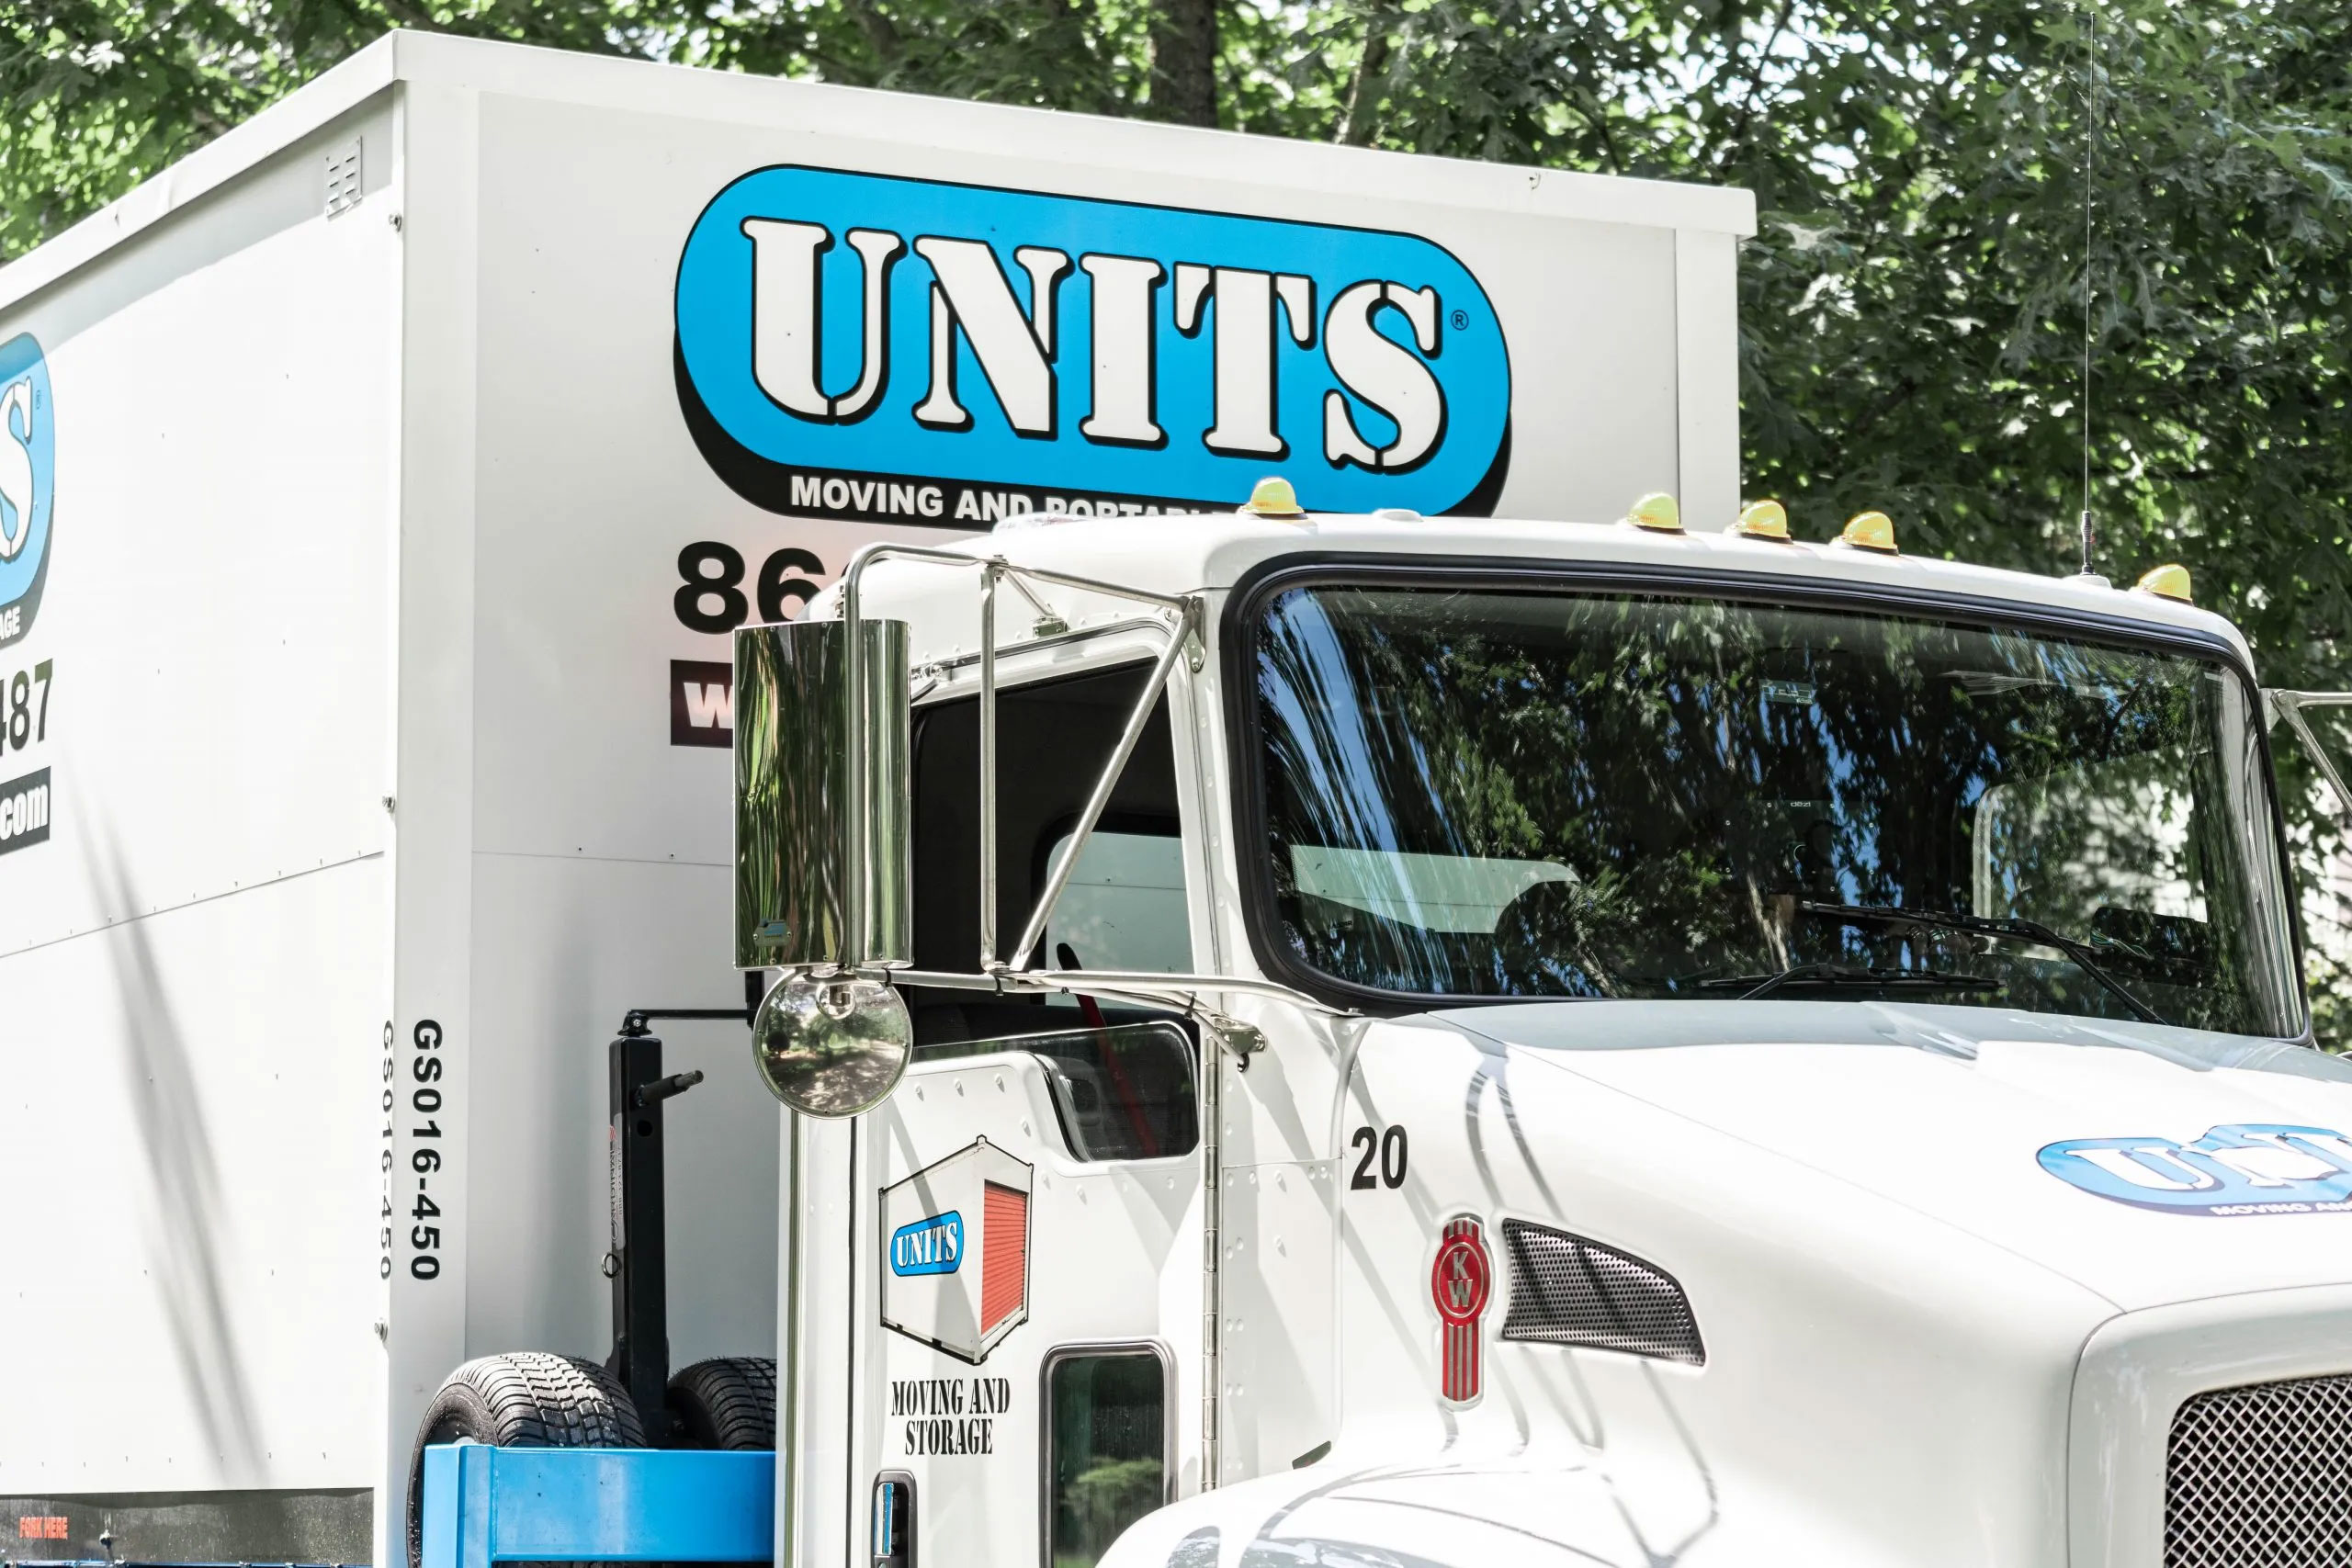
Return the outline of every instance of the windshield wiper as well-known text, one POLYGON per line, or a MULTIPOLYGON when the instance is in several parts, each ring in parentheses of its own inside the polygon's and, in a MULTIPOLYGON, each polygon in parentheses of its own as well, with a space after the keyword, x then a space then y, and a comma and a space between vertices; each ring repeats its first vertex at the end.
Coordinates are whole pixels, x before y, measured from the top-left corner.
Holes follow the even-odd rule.
POLYGON ((1766 996, 1786 984, 1866 986, 1878 988, 1998 991, 2001 984, 1985 978, 1934 969, 1872 968, 1826 963, 1804 963, 1792 965, 1774 974, 1725 976, 1699 981, 1700 989, 1729 989, 1744 987, 1734 999, 1742 1001, 1766 996))
POLYGON ((1878 905, 1845 905, 1799 900, 1796 907, 1800 912, 1849 922, 1917 926, 1925 929, 1991 935, 2040 943, 2059 951, 2096 982, 2123 1002, 2142 1021, 2167 1026, 2167 1020, 2120 983, 2100 964, 2087 945, 2067 937, 2037 921, 2019 918, 1999 919, 1878 905))

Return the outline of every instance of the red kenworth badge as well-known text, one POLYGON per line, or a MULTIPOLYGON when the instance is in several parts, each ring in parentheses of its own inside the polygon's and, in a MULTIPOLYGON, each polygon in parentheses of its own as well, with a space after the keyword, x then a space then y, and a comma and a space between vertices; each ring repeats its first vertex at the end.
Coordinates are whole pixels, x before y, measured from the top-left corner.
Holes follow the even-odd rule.
POLYGON ((1482 1393, 1480 1323, 1491 1295, 1491 1263, 1477 1217, 1462 1214, 1446 1223, 1431 1272, 1432 1295, 1441 1321, 1441 1395, 1446 1402, 1462 1406, 1476 1403, 1482 1393))

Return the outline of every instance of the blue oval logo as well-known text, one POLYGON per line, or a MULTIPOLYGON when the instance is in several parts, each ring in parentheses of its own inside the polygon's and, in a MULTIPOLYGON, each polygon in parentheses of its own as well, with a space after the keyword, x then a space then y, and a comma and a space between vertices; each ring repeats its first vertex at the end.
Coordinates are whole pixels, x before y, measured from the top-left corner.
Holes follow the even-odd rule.
POLYGON ((963 1223, 959 1212, 951 1211, 901 1226, 890 1237, 888 1255, 893 1272, 900 1277, 956 1273, 959 1268, 964 1249, 963 1223))
POLYGON ((711 200, 684 243, 675 291, 676 372, 683 412, 706 460, 742 497, 772 511, 971 528, 1030 509, 1127 513, 1232 507, 1268 472, 1282 472, 1312 510, 1489 513, 1509 463, 1509 354, 1495 310, 1467 268, 1438 244, 1408 234, 791 166, 746 174, 711 200))
POLYGON ((44 356, 31 334, 21 334, 0 344, 0 647, 17 640, 29 630, 44 588, 53 507, 54 446, 50 380, 44 356))
POLYGON ((2165 1212, 2228 1217, 2264 1214, 2352 1213, 2352 1141, 2335 1129, 2283 1124, 2231 1124, 2215 1127, 2186 1145, 2159 1136, 2075 1139, 2047 1145, 2038 1155, 2043 1169, 2082 1190, 2121 1203, 2165 1212))

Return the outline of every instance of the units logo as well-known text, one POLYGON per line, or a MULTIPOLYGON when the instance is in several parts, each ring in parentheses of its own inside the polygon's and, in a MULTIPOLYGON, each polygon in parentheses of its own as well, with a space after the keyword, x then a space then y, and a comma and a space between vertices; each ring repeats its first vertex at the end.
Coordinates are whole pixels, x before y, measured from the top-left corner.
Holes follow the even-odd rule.
POLYGON ((2041 1168, 2083 1190, 2121 1203, 2169 1213, 2219 1216, 2352 1213, 2352 1141, 2335 1129, 2278 1124, 2232 1124, 2217 1126, 2188 1145, 2155 1136, 2077 1139, 2049 1145, 2038 1156, 2041 1168))
POLYGON ((1030 1202, 1034 1168, 983 1137, 881 1190, 879 1207, 887 1271, 880 1277, 879 1314, 883 1325, 976 1365, 1029 1316, 1030 1202))
POLYGON ((968 528, 1030 509, 1127 513, 1233 506, 1278 468, 1311 509, 1489 513, 1508 467, 1510 375, 1502 327, 1481 287, 1455 257, 1427 239, 1394 232, 784 165, 742 175, 710 201, 684 243, 675 290, 676 373, 683 413, 707 461, 741 496, 772 511, 968 528))
POLYGON ((890 1269, 899 1277, 954 1273, 959 1268, 963 1251, 964 1224, 960 1213, 952 1211, 899 1227, 890 1237, 888 1254, 890 1269))
POLYGON ((28 631, 39 606, 45 581, 53 505, 54 450, 50 380, 44 356, 32 335, 20 334, 0 344, 0 647, 17 640, 28 631))
POLYGON ((1481 1321, 1492 1295, 1492 1263, 1478 1218, 1467 1214, 1454 1217, 1444 1225, 1431 1273, 1431 1295, 1440 1319, 1441 1395, 1447 1404, 1461 1406, 1476 1404, 1482 1393, 1481 1321))

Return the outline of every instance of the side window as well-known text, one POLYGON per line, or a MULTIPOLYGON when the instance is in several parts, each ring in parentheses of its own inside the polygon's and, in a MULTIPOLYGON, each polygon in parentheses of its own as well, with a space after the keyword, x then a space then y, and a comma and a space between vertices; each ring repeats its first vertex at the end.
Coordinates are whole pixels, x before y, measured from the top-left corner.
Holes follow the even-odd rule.
MULTIPOLYGON (((1068 678, 1007 686, 999 694, 996 746, 995 956, 1008 960, 1055 865, 1070 853, 1073 829, 1142 693, 1148 666, 1133 664, 1068 678)), ((1183 971, 1192 968, 1172 736, 1163 696, 1122 772, 1030 964, 1038 967, 1183 971)), ((978 704, 968 697, 919 707, 913 735, 913 946, 916 969, 967 974, 977 970, 980 930, 978 704)), ((1086 1024, 1099 1028, 1165 1015, 1075 998, 996 997, 970 990, 909 988, 918 1048, 994 1040, 1086 1024)))
POLYGON ((1091 1568, 1129 1524, 1168 1501, 1167 1374, 1159 1354, 1141 1348, 1057 1352, 1047 1362, 1048 1431, 1044 1447, 1046 1568, 1091 1568))

